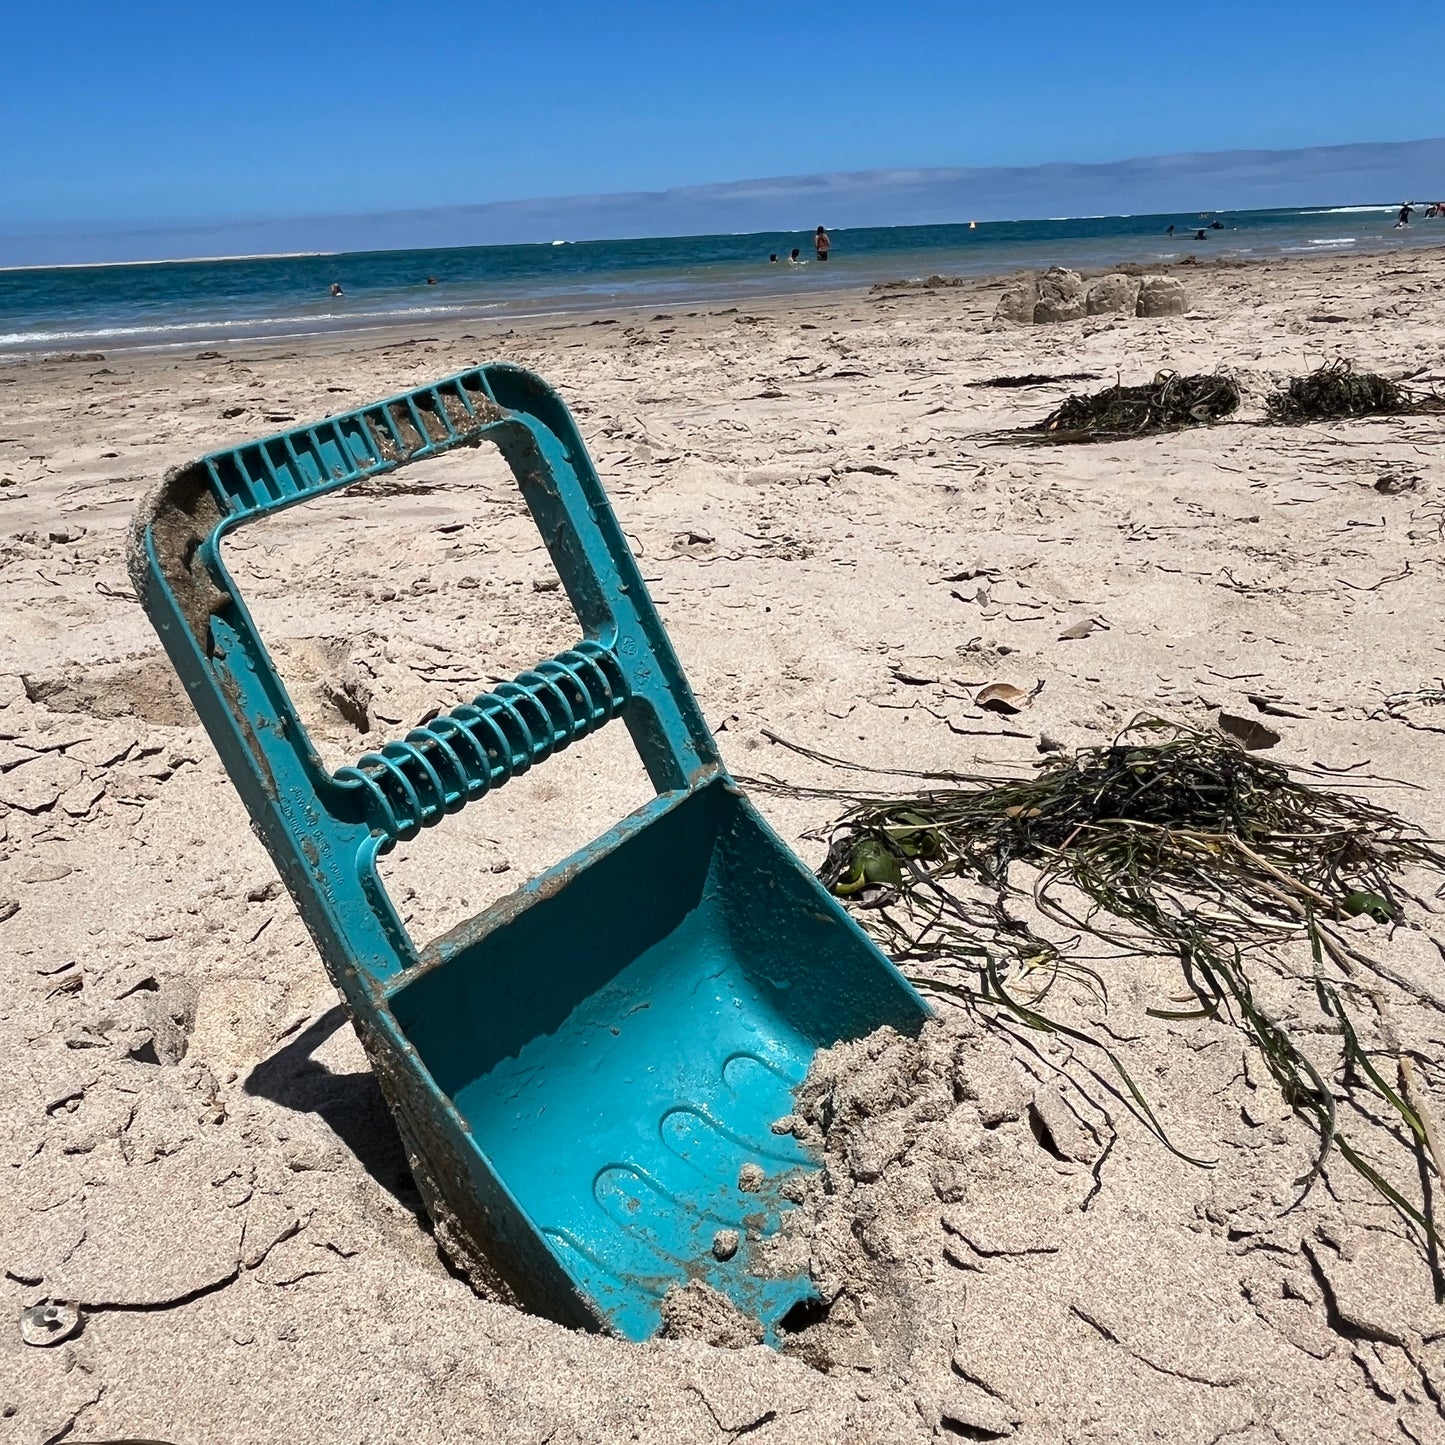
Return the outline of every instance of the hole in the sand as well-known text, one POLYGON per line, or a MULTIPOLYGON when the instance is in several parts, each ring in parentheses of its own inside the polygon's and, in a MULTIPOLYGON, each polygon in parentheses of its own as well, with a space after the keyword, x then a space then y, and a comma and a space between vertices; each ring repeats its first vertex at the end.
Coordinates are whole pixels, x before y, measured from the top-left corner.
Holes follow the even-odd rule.
POLYGON ((1030 1104, 1027 1113, 1027 1119, 1031 1133, 1041 1148, 1057 1161, 1065 1162, 1068 1156, 1063 1153, 1044 1119, 1035 1105, 1030 1104))
POLYGON ((996 1430, 961 1421, 945 1414, 940 1421, 940 1430, 942 1434, 973 1441, 995 1441, 1003 1438, 1012 1433, 1012 1429, 1004 1430, 1000 1429, 996 1430))
POLYGON ((777 1321, 776 1330, 783 1334, 797 1334, 825 1322, 829 1314, 829 1306, 822 1298, 814 1296, 797 1302, 777 1321))

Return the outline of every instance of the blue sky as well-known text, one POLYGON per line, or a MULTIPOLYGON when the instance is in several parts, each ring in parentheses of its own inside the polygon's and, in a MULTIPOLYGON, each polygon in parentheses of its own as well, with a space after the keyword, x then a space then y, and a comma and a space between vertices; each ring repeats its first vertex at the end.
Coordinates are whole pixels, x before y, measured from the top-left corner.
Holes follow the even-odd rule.
POLYGON ((1401 140, 1445 133, 1439 62, 1445 54, 1445 4, 1213 0, 1207 5, 808 0, 743 3, 394 4, 256 0, 243 5, 71 1, 6 8, 0 93, 0 232, 59 226, 338 213, 667 187, 731 179, 882 167, 1024 165, 1053 160, 1093 161, 1183 151, 1401 140))

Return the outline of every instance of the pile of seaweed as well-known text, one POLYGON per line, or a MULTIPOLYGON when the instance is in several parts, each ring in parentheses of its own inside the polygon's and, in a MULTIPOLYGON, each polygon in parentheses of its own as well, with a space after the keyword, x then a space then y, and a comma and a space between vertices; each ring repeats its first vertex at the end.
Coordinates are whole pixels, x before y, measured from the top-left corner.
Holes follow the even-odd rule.
POLYGON ((1266 420, 1275 424, 1296 424, 1305 422, 1380 415, 1408 415, 1445 411, 1445 398, 1434 392, 1410 387, 1373 372, 1356 371, 1350 361, 1339 358, 1301 377, 1296 377, 1270 395, 1266 403, 1266 420))
POLYGON ((1183 375, 1170 369, 1158 372, 1150 383, 1131 386, 1118 384, 1093 393, 1072 395, 1042 421, 1032 426, 994 434, 992 442, 1040 445, 1115 441, 1179 431, 1218 421, 1236 412, 1242 399, 1236 381, 1225 373, 1183 375))
MULTIPOLYGON (((1403 915, 1402 871, 1412 866, 1445 876, 1445 850, 1397 814, 1249 753, 1223 736, 1144 716, 1109 743, 1050 758, 1022 778, 941 773, 892 773, 929 785, 902 797, 764 785, 843 801, 819 878, 858 910, 860 921, 918 984, 1009 1026, 1050 1032, 1097 1051, 1110 1067, 1096 1077, 1173 1149, 1162 1126, 1101 1031, 1067 1025, 1045 1012, 1050 990, 1064 977, 1107 1006, 1104 978, 1079 952, 1085 935, 1114 955, 1176 957, 1191 1006, 1150 1009, 1157 1018, 1232 1021, 1254 1043, 1291 1109, 1318 1135, 1313 1165, 1296 1183, 1307 1193, 1335 1150, 1436 1247, 1429 1204, 1417 1204, 1360 1152, 1341 1127, 1340 1113, 1375 1124, 1376 1138, 1412 1150, 1421 1179, 1442 1173, 1431 1117, 1413 1070, 1437 1065, 1400 1048, 1381 987, 1383 979, 1444 1010, 1445 1002, 1365 952, 1343 922, 1360 916, 1390 926, 1403 915), (1251 983, 1262 969, 1297 978, 1280 949, 1290 942, 1308 947, 1311 983, 1333 1031, 1334 1064, 1315 1063, 1303 1045, 1304 1029, 1269 1015, 1251 983), (1359 1008, 1375 1011, 1374 1045, 1363 1046, 1354 1020, 1359 1008), (1062 944, 1039 929, 1070 934, 1062 944)), ((873 773, 808 750, 795 748, 816 761, 873 773)), ((1311 1052, 1319 1054, 1322 1037, 1310 1032, 1311 1052)))

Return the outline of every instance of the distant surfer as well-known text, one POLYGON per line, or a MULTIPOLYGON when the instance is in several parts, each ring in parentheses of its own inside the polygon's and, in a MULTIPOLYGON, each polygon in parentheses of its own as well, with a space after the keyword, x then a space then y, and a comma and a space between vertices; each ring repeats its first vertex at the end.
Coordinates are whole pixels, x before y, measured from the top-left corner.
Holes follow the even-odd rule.
POLYGON ((344 294, 342 287, 338 280, 330 285, 330 295, 334 298, 342 297, 344 294))
POLYGON ((438 284, 437 279, 433 276, 427 276, 425 279, 425 284, 429 286, 434 286, 438 284))
POLYGON ((1224 225, 1220 220, 1216 219, 1211 222, 1209 229, 1214 230, 1219 230, 1224 229, 1224 225))
POLYGON ((815 253, 818 260, 824 262, 828 260, 831 243, 828 234, 823 226, 819 225, 816 229, 814 239, 815 253))

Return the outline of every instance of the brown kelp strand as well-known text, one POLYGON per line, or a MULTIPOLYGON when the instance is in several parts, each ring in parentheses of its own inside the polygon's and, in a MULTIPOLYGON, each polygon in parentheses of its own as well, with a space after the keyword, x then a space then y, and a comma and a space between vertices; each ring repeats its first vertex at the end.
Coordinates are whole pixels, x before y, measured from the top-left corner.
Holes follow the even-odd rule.
POLYGON ((1266 402, 1266 420, 1277 425, 1378 415, 1405 415, 1445 411, 1445 398, 1432 391, 1407 386, 1376 373, 1355 370, 1350 361, 1340 358, 1290 382, 1270 395, 1266 402))
POLYGON ((1146 384, 1126 386, 1120 384, 1095 392, 1072 395, 1038 424, 993 435, 992 441, 1032 444, 1059 444, 1114 441, 1178 431, 1216 422, 1236 412, 1242 398, 1236 381, 1225 373, 1185 375, 1165 369, 1146 384))
POLYGON ((1048 1012, 1048 993, 1060 979, 1073 980, 1104 1002, 1103 978, 1080 953, 1086 936, 1118 952, 1178 958, 1190 1006, 1150 1009, 1156 1017, 1229 1019, 1251 1039, 1290 1106, 1319 1136, 1313 1167, 1297 1182, 1307 1191, 1334 1149, 1407 1218, 1433 1238, 1428 1215, 1365 1158, 1337 1123, 1337 1104, 1367 1094, 1404 1128, 1397 1136, 1425 1145, 1425 1124, 1393 1082, 1401 1061, 1362 1046, 1351 1010, 1375 1008, 1387 1054, 1394 1035, 1380 990, 1383 979, 1445 1009, 1445 1002, 1365 952, 1338 924, 1360 916, 1391 925, 1403 916, 1402 871, 1415 866, 1445 876, 1445 850, 1397 814, 1360 797, 1318 785, 1311 777, 1246 752, 1226 737, 1154 718, 1140 718, 1109 744, 1049 758, 1023 777, 908 774, 912 792, 890 797, 826 790, 845 805, 832 828, 820 878, 858 911, 859 920, 919 985, 1103 1051, 1145 1123, 1165 1133, 1101 1032, 1061 1023, 1048 1012), (1309 943, 1319 1007, 1337 1032, 1337 1084, 1312 1060, 1288 1022, 1271 1017, 1256 997, 1251 976, 1291 940, 1309 943), (1064 944, 1038 931, 1032 917, 1070 935, 1064 944))

